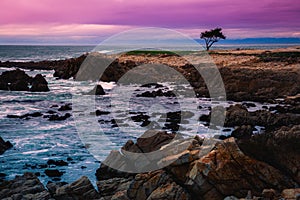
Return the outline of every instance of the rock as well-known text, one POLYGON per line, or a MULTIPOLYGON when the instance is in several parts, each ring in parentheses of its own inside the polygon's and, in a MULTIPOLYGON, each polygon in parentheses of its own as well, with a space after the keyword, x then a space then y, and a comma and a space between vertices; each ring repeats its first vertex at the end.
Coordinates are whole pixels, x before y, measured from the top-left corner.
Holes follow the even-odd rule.
POLYGON ((67 111, 72 110, 72 104, 71 103, 67 103, 67 104, 61 106, 58 110, 59 111, 67 111))
POLYGON ((63 185, 67 185, 67 183, 65 182, 59 182, 51 183, 53 182, 48 182, 46 186, 48 190, 52 197, 53 196, 56 194, 56 190, 60 187, 65 186, 63 185))
POLYGON ((56 193, 55 193, 54 197, 56 200, 75 199, 81 200, 94 199, 100 199, 100 196, 93 186, 90 181, 87 177, 84 176, 82 177, 76 181, 70 184, 62 186, 56 189, 56 193))
POLYGON ((34 113, 29 113, 22 115, 7 115, 7 118, 14 118, 25 119, 23 118, 28 119, 30 117, 39 117, 43 115, 41 112, 32 112, 34 113))
POLYGON ((46 169, 44 172, 47 176, 52 177, 59 177, 63 175, 65 173, 58 171, 60 170, 54 169, 46 169))
POLYGON ((71 115, 70 113, 66 113, 65 115, 61 116, 57 114, 51 115, 47 118, 49 118, 49 121, 62 121, 67 119, 72 116, 71 115))
POLYGON ((47 161, 48 166, 49 165, 64 166, 68 166, 68 163, 62 160, 53 160, 51 159, 47 161))
POLYGON ((276 195, 276 191, 273 189, 264 189, 262 193, 262 197, 266 200, 271 200, 275 199, 276 195))
POLYGON ((17 80, 13 82, 8 86, 9 90, 14 91, 29 91, 29 86, 28 88, 29 83, 27 81, 23 80, 17 80))
POLYGON ((176 97, 176 95, 171 91, 167 91, 165 92, 161 89, 154 91, 149 92, 151 91, 142 92, 144 93, 138 94, 135 96, 140 97, 153 97, 151 98, 158 97, 163 97, 161 96, 168 97, 176 97))
POLYGON ((300 192, 300 188, 295 188, 297 189, 284 189, 282 192, 281 196, 286 200, 298 200, 299 198, 300 192))
POLYGON ((99 181, 97 183, 98 190, 102 198, 103 197, 106 199, 111 199, 114 195, 116 199, 115 193, 116 195, 118 192, 122 192, 118 194, 119 197, 117 198, 121 199, 120 197, 121 195, 123 199, 129 199, 127 195, 127 191, 132 181, 132 179, 118 178, 113 178, 111 179, 99 181), (122 193, 124 192, 125 194, 122 193))
POLYGON ((0 184, 0 199, 32 199, 47 200, 51 198, 50 194, 45 188, 43 185, 35 175, 31 173, 26 173, 22 176, 16 176, 15 179, 9 181, 5 181, 0 184))
POLYGON ((293 125, 295 126, 283 127, 275 131, 270 131, 263 134, 258 134, 253 136, 248 140, 238 140, 238 144, 241 149, 245 154, 250 156, 258 160, 265 162, 274 167, 283 171, 292 179, 300 185, 300 174, 297 169, 300 169, 300 149, 298 148, 300 145, 300 125, 293 125))
POLYGON ((61 79, 68 79, 72 77, 75 77, 81 65, 87 56, 86 54, 77 58, 65 59, 67 60, 62 60, 59 62, 55 62, 51 64, 53 65, 52 67, 55 71, 53 75, 55 77, 57 77, 61 79))
POLYGON ((0 138, 0 156, 2 154, 7 150, 13 147, 13 145, 8 141, 5 142, 2 138, 1 136, 0 138))
POLYGON ((232 131, 231 136, 236 138, 239 139, 249 139, 253 134, 254 128, 250 125, 242 125, 237 127, 232 131))
POLYGON ((37 74, 32 80, 32 85, 30 89, 30 91, 35 92, 45 92, 50 91, 48 87, 48 83, 44 77, 40 74, 37 74))
MULTIPOLYGON (((232 127, 245 125, 256 126, 262 126, 267 128, 265 129, 275 129, 279 127, 288 125, 295 124, 295 125, 300 123, 300 116, 295 114, 287 113, 282 114, 280 113, 273 113, 266 110, 260 110, 252 112, 249 112, 246 107, 239 104, 235 104, 237 105, 232 105, 227 108, 226 112, 226 116, 224 126, 227 127, 232 127)), ((198 119, 201 121, 210 122, 211 116, 211 111, 209 115, 203 115, 198 119)), ((218 117, 223 114, 216 112, 218 116, 214 116, 214 123, 221 124, 222 118, 218 117)), ((213 108, 218 110, 218 107, 213 108)))
POLYGON ((187 176, 188 178, 184 184, 195 194, 205 197, 204 199, 208 199, 213 197, 217 199, 222 198, 226 196, 233 195, 240 198, 244 197, 248 194, 248 190, 252 191, 255 196, 259 195, 263 189, 271 186, 278 190, 289 187, 294 184, 293 181, 287 179, 285 175, 278 170, 262 162, 252 159, 241 152, 233 138, 229 138, 217 144, 213 150, 205 156, 196 161, 192 164, 187 176))
POLYGON ((95 111, 96 116, 107 115, 111 113, 108 111, 104 111, 96 110, 96 113, 95 111))
POLYGON ((40 74, 38 74, 33 78, 29 76, 23 71, 19 69, 15 69, 17 70, 7 71, 3 72, 0 76, 0 89, 4 90, 19 91, 24 91, 41 92, 45 92, 49 91, 48 84, 44 77, 40 74), (29 85, 31 85, 31 88, 29 88, 29 85))
POLYGON ((92 90, 87 93, 89 95, 105 95, 106 94, 103 88, 100 84, 99 84, 95 86, 92 90))
POLYGON ((173 199, 180 200, 178 199, 188 200, 186 199, 191 199, 189 194, 185 192, 185 190, 180 186, 175 183, 172 179, 166 172, 162 170, 158 170, 158 171, 151 172, 143 174, 138 174, 133 181, 130 186, 127 193, 129 199, 137 199, 144 200, 149 199, 153 200, 166 199, 170 200, 173 199))

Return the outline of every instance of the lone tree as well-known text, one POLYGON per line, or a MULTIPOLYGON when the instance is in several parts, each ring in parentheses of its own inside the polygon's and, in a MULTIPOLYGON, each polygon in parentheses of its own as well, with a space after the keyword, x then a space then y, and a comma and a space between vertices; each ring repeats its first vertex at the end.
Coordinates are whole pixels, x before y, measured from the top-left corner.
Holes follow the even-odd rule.
POLYGON ((207 31, 201 33, 200 38, 205 40, 206 46, 206 50, 208 51, 212 45, 216 42, 217 42, 221 39, 226 39, 226 35, 225 37, 222 32, 221 33, 222 29, 223 28, 217 28, 207 31))

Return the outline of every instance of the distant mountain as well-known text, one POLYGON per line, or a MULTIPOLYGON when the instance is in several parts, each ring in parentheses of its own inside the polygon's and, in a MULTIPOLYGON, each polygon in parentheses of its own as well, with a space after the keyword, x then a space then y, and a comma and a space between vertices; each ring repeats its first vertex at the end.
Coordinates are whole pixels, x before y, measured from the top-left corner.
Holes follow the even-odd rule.
MULTIPOLYGON (((218 45, 227 44, 300 44, 300 38, 247 38, 243 39, 231 39, 221 40, 217 43, 218 45)), ((203 42, 201 39, 196 39, 196 41, 200 43, 203 42)))

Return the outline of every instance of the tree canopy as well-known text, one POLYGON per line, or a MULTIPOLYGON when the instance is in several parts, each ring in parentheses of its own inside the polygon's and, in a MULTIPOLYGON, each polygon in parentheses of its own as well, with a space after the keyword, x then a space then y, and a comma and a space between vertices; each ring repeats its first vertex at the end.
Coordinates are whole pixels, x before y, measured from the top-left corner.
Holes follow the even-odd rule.
POLYGON ((206 50, 209 50, 212 45, 216 42, 217 42, 221 39, 226 39, 226 37, 222 32, 222 28, 214 28, 216 29, 212 29, 208 31, 206 31, 201 33, 200 38, 205 40, 206 48, 206 50))

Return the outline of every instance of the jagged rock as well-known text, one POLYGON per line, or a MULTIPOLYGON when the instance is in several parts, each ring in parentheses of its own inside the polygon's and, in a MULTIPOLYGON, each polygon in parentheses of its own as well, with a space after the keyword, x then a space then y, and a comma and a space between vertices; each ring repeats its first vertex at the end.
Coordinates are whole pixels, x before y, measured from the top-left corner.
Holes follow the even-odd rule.
POLYGON ((300 125, 296 125, 289 127, 283 127, 278 130, 252 136, 249 140, 238 140, 238 144, 241 149, 245 154, 250 156, 258 160, 265 162, 274 167, 281 170, 286 174, 290 176, 290 178, 300 184, 300 174, 298 169, 300 169, 300 149, 298 148, 300 145, 300 125))
POLYGON ((72 199, 83 200, 92 199, 90 200, 96 199, 100 199, 100 196, 93 186, 90 181, 87 177, 84 176, 82 177, 76 181, 70 184, 57 188, 54 197, 57 200, 61 200, 72 199))
POLYGON ((13 145, 8 141, 5 142, 2 138, 1 136, 0 138, 0 156, 2 154, 8 149, 13 147, 13 145))
POLYGON ((31 173, 26 173, 22 176, 16 176, 16 178, 10 181, 5 181, 0 184, 0 199, 32 199, 47 200, 51 198, 50 194, 45 188, 43 185, 35 175, 31 173))
POLYGON ((158 171, 151 172, 143 174, 138 174, 133 181, 130 186, 127 193, 129 198, 132 199, 147 200, 145 199, 154 200, 165 199, 172 200, 178 199, 186 200, 190 199, 190 197, 188 193, 180 186, 176 184, 173 180, 166 172, 162 170, 158 170, 158 171))
POLYGON ((58 188, 68 184, 69 183, 63 182, 57 182, 51 183, 53 182, 48 182, 46 186, 48 190, 52 197, 53 196, 54 196, 56 192, 56 191, 58 188))
POLYGON ((295 188, 297 189, 285 189, 283 190, 281 196, 282 194, 282 197, 286 200, 296 200, 300 199, 300 188, 295 188))
POLYGON ((7 71, 3 72, 0 76, 0 90, 23 91, 41 92, 45 92, 49 91, 48 84, 44 77, 40 74, 38 74, 33 78, 29 76, 23 71, 19 69, 15 69, 17 70, 7 71), (29 85, 31 85, 31 88, 29 88, 29 85))
POLYGON ((45 92, 50 91, 48 87, 48 83, 44 77, 40 74, 37 74, 32 80, 30 91, 35 92, 45 92))
POLYGON ((118 199, 129 199, 127 195, 127 190, 128 190, 131 183, 132 179, 118 178, 113 178, 111 179, 99 181, 98 180, 97 185, 100 196, 106 199, 113 199, 111 198, 118 199))
POLYGON ((185 183, 186 186, 196 194, 204 196, 204 200, 210 197, 218 198, 233 195, 239 197, 243 197, 247 195, 248 190, 251 190, 255 195, 259 195, 264 188, 273 188, 279 190, 292 186, 294 182, 290 180, 282 173, 278 170, 262 162, 253 159, 243 154, 233 138, 229 138, 223 142, 217 144, 214 149, 209 154, 194 162, 191 169, 188 174, 188 178, 185 183))

